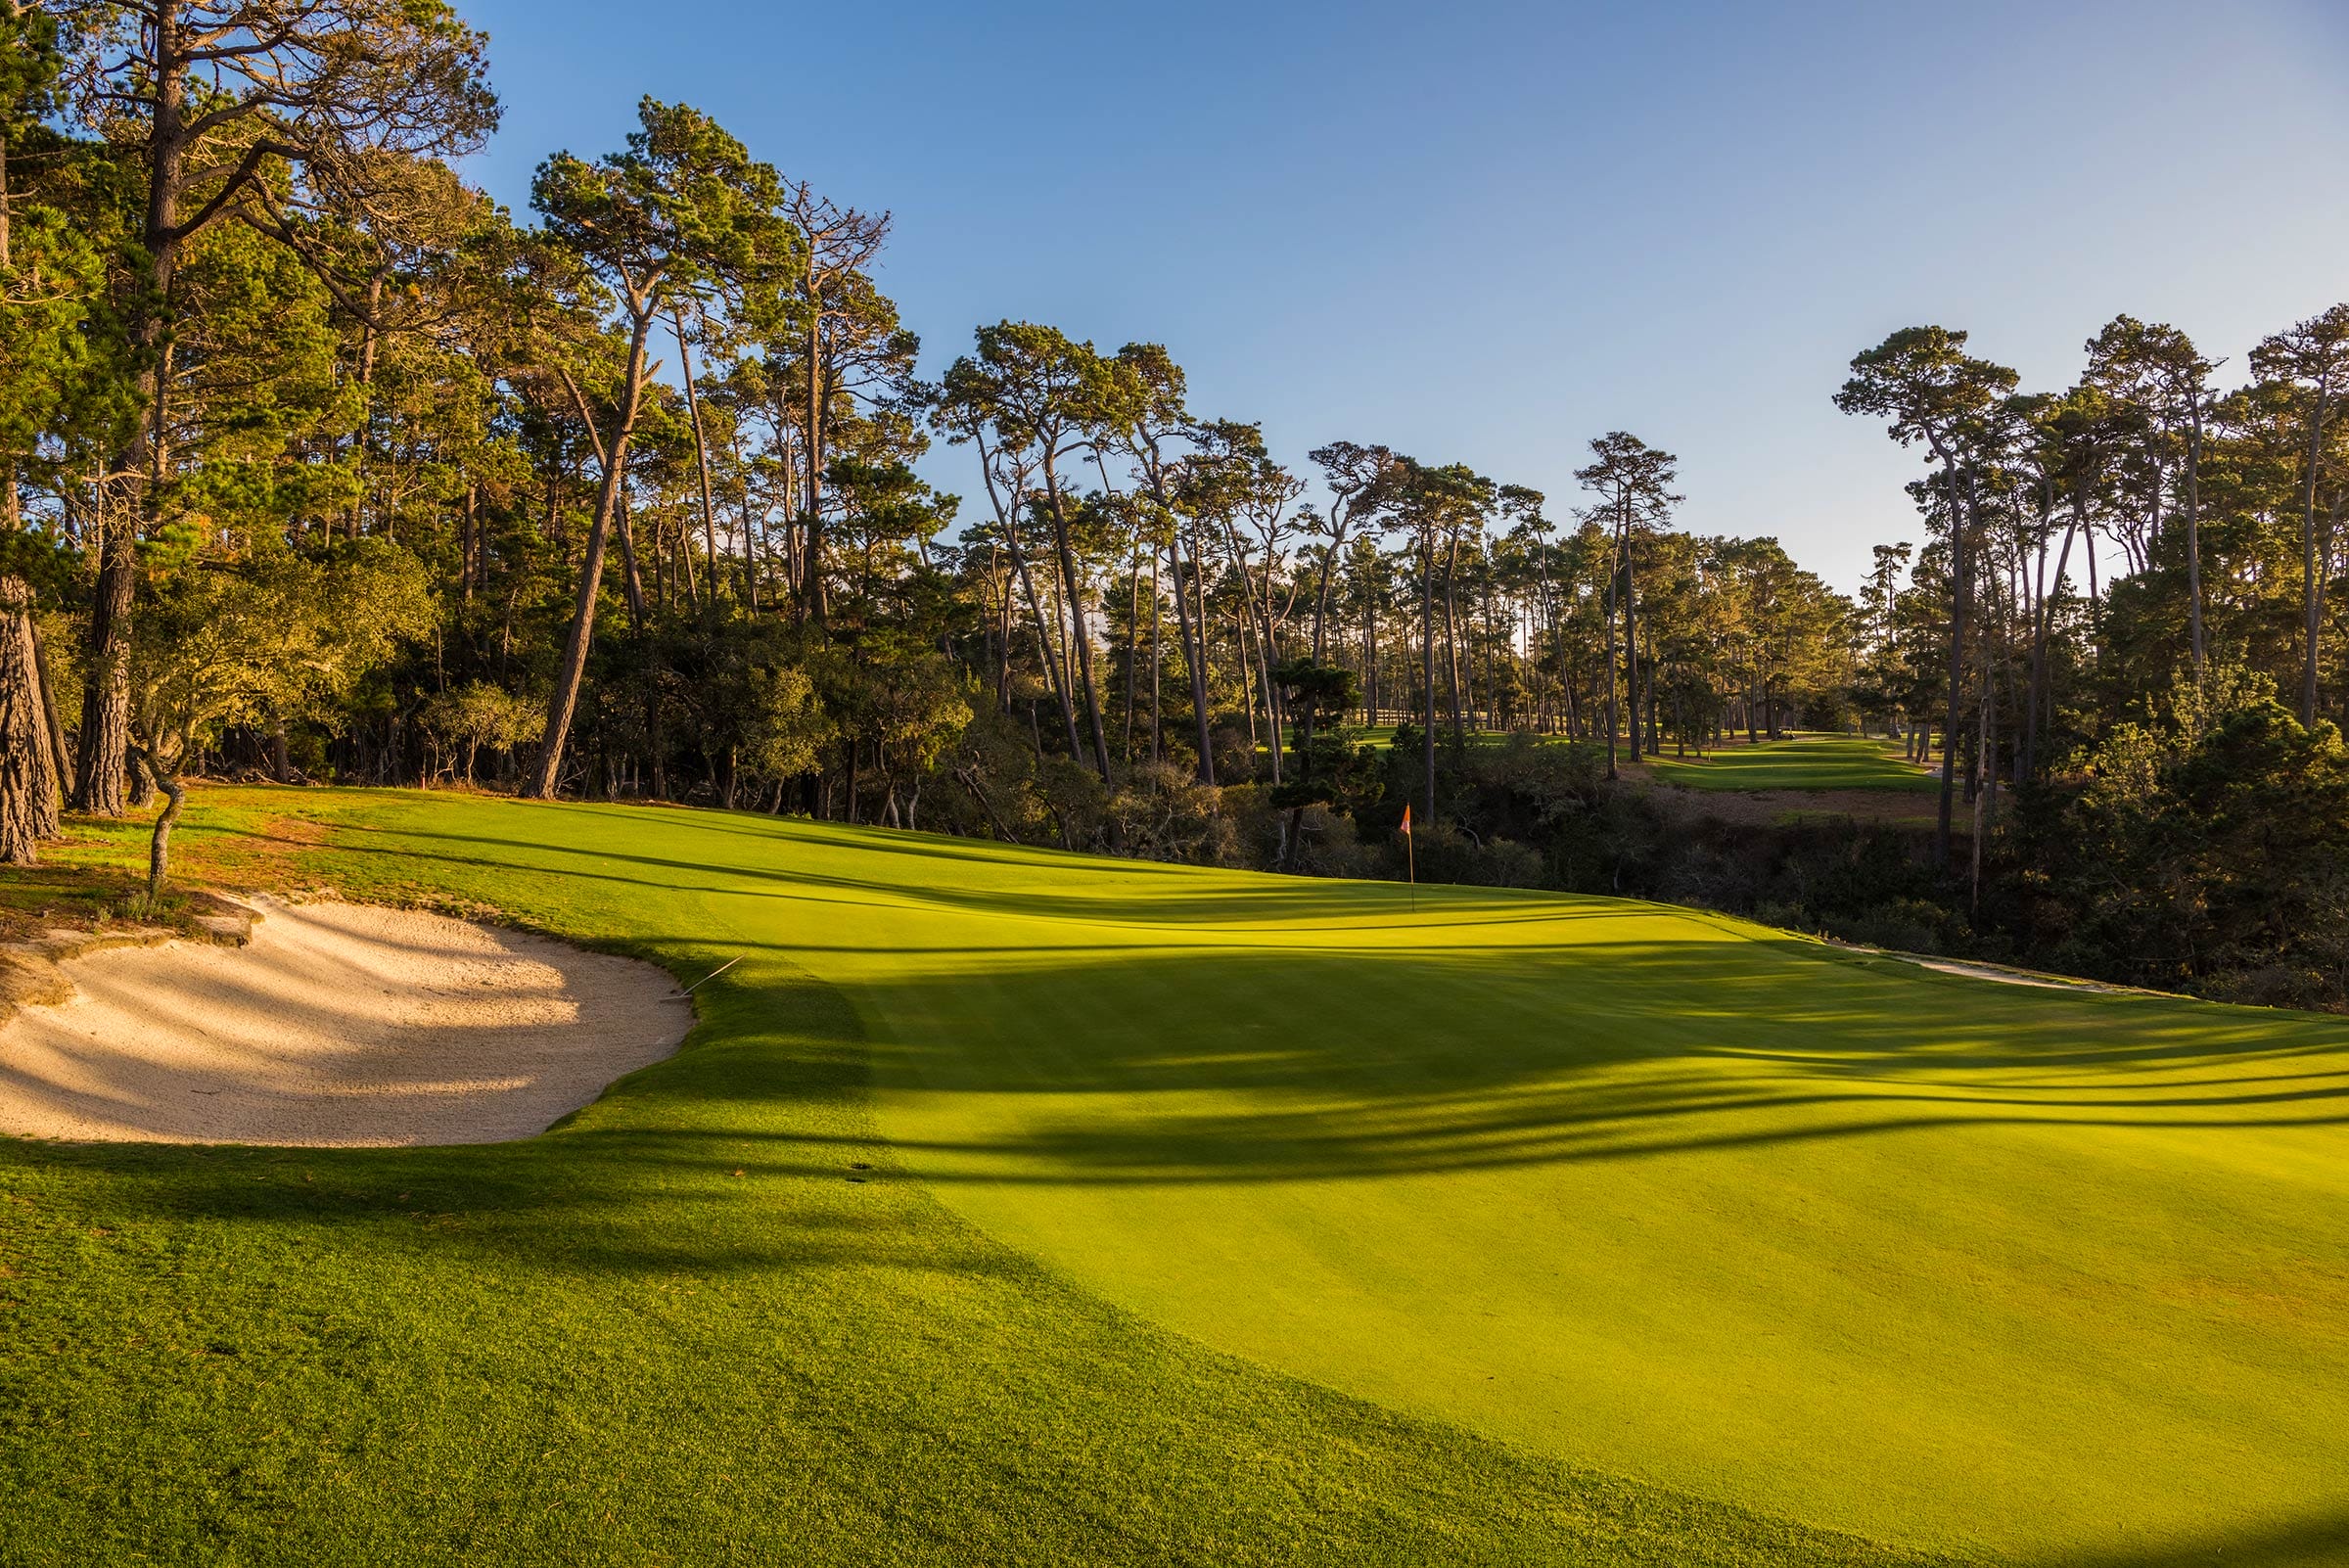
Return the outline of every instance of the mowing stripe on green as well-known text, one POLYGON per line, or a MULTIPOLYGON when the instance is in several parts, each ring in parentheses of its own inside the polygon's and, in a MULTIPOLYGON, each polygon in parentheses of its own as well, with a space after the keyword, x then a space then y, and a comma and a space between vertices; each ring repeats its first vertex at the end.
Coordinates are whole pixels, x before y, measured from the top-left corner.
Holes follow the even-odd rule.
POLYGON ((1860 1538, 2038 1563, 2316 1562, 2348 1544, 2349 1031, 2336 1021, 2151 998, 2056 994, 1866 961, 1720 917, 1607 900, 1423 888, 1416 921, 1398 889, 1160 866, 715 813, 254 791, 206 800, 191 833, 299 811, 331 821, 336 845, 296 853, 349 893, 479 899, 538 926, 658 957, 691 979, 732 956, 687 1047, 541 1140, 487 1149, 290 1154, 0 1147, 1 1302, 0 1481, 58 1561, 93 1538, 189 1558, 225 1540, 249 1560, 360 1560, 370 1533, 395 1529, 449 1558, 587 1560, 612 1531, 623 1557, 756 1561, 785 1541, 807 1562, 1818 1562, 1897 1560, 1860 1538))

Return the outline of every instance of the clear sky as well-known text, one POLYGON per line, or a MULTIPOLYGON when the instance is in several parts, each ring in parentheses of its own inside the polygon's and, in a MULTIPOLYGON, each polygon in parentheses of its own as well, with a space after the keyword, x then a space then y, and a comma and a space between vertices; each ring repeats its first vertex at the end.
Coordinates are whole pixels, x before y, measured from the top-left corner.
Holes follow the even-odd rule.
MULTIPOLYGON (((859 0, 817 7, 699 0, 456 0, 488 32, 505 125, 473 175, 521 214, 535 162, 559 147, 590 157, 621 145, 642 93, 704 108, 787 175, 898 219, 881 280, 940 369, 983 321, 1044 320, 1104 346, 1163 341, 1188 370, 1196 413, 1258 420, 1287 461, 1333 438, 1378 442, 1546 490, 1562 516, 1589 438, 1621 427, 1681 455, 1683 528, 1779 537, 1799 561, 1851 587, 1876 542, 1918 535, 1901 486, 1917 460, 1828 403, 1851 355, 1897 327, 1930 320, 1972 331, 1974 350, 2018 367, 2028 387, 2067 384, 2089 335, 2121 310, 2185 327, 2232 379, 2258 337, 2349 297, 2349 5, 2339 0, 1984 0, 1821 4, 1197 3, 1177 6, 859 0)), ((943 448, 925 466, 934 483, 976 497, 967 450, 943 448)))

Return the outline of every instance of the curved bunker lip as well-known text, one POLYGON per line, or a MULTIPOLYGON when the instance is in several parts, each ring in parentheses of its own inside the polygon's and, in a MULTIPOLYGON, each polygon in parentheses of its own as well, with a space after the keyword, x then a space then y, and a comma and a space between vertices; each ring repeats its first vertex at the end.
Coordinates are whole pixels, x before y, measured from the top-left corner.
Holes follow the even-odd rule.
POLYGON ((673 1054, 693 1022, 690 1003, 664 970, 637 960, 587 951, 545 937, 415 911, 346 903, 257 901, 262 917, 244 947, 191 943, 100 950, 62 962, 75 994, 57 1005, 27 1007, 0 1028, 0 1132, 59 1139, 342 1147, 469 1144, 528 1138, 595 1099, 616 1079, 673 1054))

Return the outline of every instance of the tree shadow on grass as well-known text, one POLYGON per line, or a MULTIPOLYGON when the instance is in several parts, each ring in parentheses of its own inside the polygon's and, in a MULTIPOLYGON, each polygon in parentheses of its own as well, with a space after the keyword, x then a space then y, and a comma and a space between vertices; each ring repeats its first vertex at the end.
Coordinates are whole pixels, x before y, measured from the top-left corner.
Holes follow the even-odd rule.
POLYGON ((1008 1098, 992 1147, 929 1150, 981 1159, 923 1168, 933 1179, 1081 1182, 1316 1180, 1625 1159, 1953 1128, 2323 1128, 2349 1123, 2349 1033, 2327 1023, 2120 999, 1982 997, 1959 1018, 1897 975, 1782 962, 1768 945, 1559 942, 1502 952, 1185 950, 995 955, 962 975, 872 984, 873 1006, 892 1022, 871 1047, 883 1082, 931 1095, 1008 1098))
POLYGON ((21 1221, 58 1207, 97 1223, 219 1222, 358 1240, 365 1248, 473 1256, 497 1265, 586 1275, 887 1269, 987 1274, 1017 1261, 941 1214, 911 1183, 890 1179, 891 1157, 871 1129, 861 1025, 840 994, 777 959, 753 959, 745 985, 705 994, 702 1023, 678 1054, 620 1080, 595 1103, 534 1138, 503 1143, 384 1148, 55 1142, 0 1137, 0 1192, 26 1205, 0 1218, 21 1221))
MULTIPOLYGON (((1881 964, 1670 907, 1446 889, 1402 947, 1375 886, 1268 880, 1196 897, 1044 877, 1015 889, 973 889, 807 866, 796 839, 777 834, 769 862, 715 868, 672 855, 392 826, 336 853, 345 862, 429 862, 435 884, 486 896, 587 878, 710 895, 706 929, 665 931, 658 901, 630 894, 634 929, 594 934, 683 975, 739 954, 746 961, 701 993, 706 1022, 676 1058, 628 1079, 572 1126, 532 1142, 469 1149, 272 1154, 369 1176, 367 1192, 455 1182, 469 1211, 505 1218, 457 1242, 530 1250, 534 1230, 593 1222, 610 1267, 668 1268, 699 1246, 713 1257, 835 1260, 839 1228, 722 1236, 739 1194, 784 1177, 843 1185, 833 1199, 861 1202, 894 1187, 885 1159, 865 1106, 867 1075, 935 1096, 1008 1100, 978 1135, 905 1145, 927 1182, 1174 1183, 1330 1180, 1628 1159, 1951 1130, 2074 1125, 2103 1128, 2323 1128, 2349 1122, 2349 1032, 2333 1021, 2170 1001, 2032 992, 1881 964), (814 942, 791 942, 777 906, 840 899, 878 907, 859 923, 821 922, 814 942), (966 935, 911 944, 890 925, 892 905, 969 916, 966 935), (711 1234, 633 1228, 626 1215, 666 1203, 711 1234), (852 996, 807 975, 802 961, 855 978, 852 996)), ((248 1213, 252 1195, 185 1171, 173 1202, 248 1213)), ((150 1156, 84 1150, 55 1157, 143 1171, 150 1156)))
MULTIPOLYGON (((1450 887, 1421 889, 1422 911, 1411 914, 1406 890, 1392 883, 1275 877, 1194 895, 1162 888, 1110 887, 1100 893, 1055 881, 1056 867, 1023 865, 1017 886, 965 887, 919 876, 909 867, 904 878, 848 875, 804 863, 724 865, 586 844, 555 846, 500 837, 400 828, 385 830, 385 836, 438 848, 368 843, 369 858, 424 862, 461 875, 491 870, 698 894, 765 897, 872 906, 932 907, 946 911, 1093 925, 1108 922, 1150 928, 1201 925, 1276 926, 1287 936, 1352 932, 1367 921, 1423 923, 1443 931, 1480 923, 1520 924, 1529 920, 1615 919, 1640 911, 1733 930, 1729 918, 1673 906, 1498 889, 1450 887), (637 876, 607 868, 610 861, 640 869, 637 876)), ((844 855, 861 855, 867 846, 859 842, 825 847, 844 855)), ((800 841, 775 841, 777 850, 806 852, 800 841)))
MULTIPOLYGON (((623 944, 684 970, 686 951, 863 965, 862 1005, 891 1022, 872 1047, 887 1081, 944 1092, 1151 1096, 1174 1106, 1208 1093, 1240 1103, 1139 1120, 1068 1118, 995 1153, 1028 1166, 1018 1179, 1180 1180, 1326 1178, 1643 1155, 1929 1128, 2062 1121, 2108 1126, 2319 1126, 2344 1119, 2345 1033, 2333 1022, 2137 998, 2077 998, 1868 965, 1810 943, 1751 940, 1750 931, 1676 908, 1446 890, 1411 947, 1357 940, 1385 888, 1280 881, 1202 897, 1063 888, 971 889, 846 875, 798 864, 724 867, 589 845, 550 847, 487 835, 393 830, 364 846, 369 858, 433 860, 437 873, 606 880, 738 899, 736 929, 623 944), (818 905, 838 899, 874 908, 864 933, 825 925, 820 943, 773 940, 775 900, 818 905), (972 915, 971 941, 890 945, 891 906, 972 915), (1591 942, 1578 928, 1656 920, 1657 940, 1591 942), (1055 923, 1045 948, 1004 916, 1055 923), (1724 925, 1730 941, 1680 941, 1691 925, 1724 925), (1056 933, 1073 926, 1113 940, 1065 944, 1056 933), (1256 939, 1268 922, 1288 947, 1256 939)), ((746 1081, 709 1086, 721 1099, 761 1093, 746 1081)))
POLYGON ((2142 1550, 2077 1553, 2036 1560, 2031 1568, 2336 1568, 2349 1561, 2349 1512, 2317 1515, 2265 1529, 2211 1537, 2201 1542, 2142 1550))
MULTIPOLYGON (((1139 878, 1197 875, 1196 867, 1169 862, 1125 858, 1041 845, 1017 845, 868 824, 850 824, 712 808, 694 808, 664 819, 663 825, 692 832, 737 837, 781 847, 813 843, 824 847, 1017 868, 1033 873, 1066 872, 1080 869, 1139 878)), ((623 803, 564 803, 564 809, 593 812, 600 817, 633 825, 642 807, 623 803)))
POLYGON ((2317 1022, 2121 999, 1992 992, 1945 1036, 1915 1012, 1916 983, 1852 966, 1774 963, 1770 945, 1576 944, 1564 935, 1507 951, 1269 952, 1257 948, 912 949, 852 1000, 799 968, 791 945, 703 935, 634 944, 653 957, 738 950, 744 961, 699 993, 704 1021, 677 1056, 631 1076, 549 1134, 519 1143, 386 1151, 0 1143, 0 1174, 117 1176, 92 1191, 126 1214, 324 1226, 388 1223, 412 1242, 568 1270, 993 1267, 989 1250, 915 1235, 921 1185, 980 1182, 1108 1185, 1315 1181, 1620 1160, 1950 1129, 2083 1124, 2098 1127, 2324 1127, 2349 1121, 2341 1031, 2317 1022), (867 1087, 876 1066, 887 1082, 940 1095, 1050 1096, 1045 1113, 991 1120, 981 1136, 887 1144, 871 1123, 867 1087))
MULTIPOLYGON (((678 1057, 631 1077, 553 1133, 522 1143, 452 1149, 324 1151, 0 1146, 0 1188, 30 1201, 0 1219, 73 1225, 52 1257, 87 1259, 118 1216, 208 1266, 206 1250, 241 1233, 301 1266, 338 1245, 485 1265, 496 1287, 523 1270, 606 1281, 630 1302, 667 1276, 776 1275, 740 1293, 859 1292, 884 1273, 909 1274, 924 1303, 964 1276, 1041 1272, 951 1219, 921 1188, 956 1180, 1294 1181, 1642 1158, 1713 1147, 1874 1137, 1925 1126, 2310 1127, 2337 1123, 2345 1034, 2337 1023, 2141 999, 2061 996, 1856 963, 1784 941, 1587 940, 1598 915, 1641 930, 1622 906, 1464 893, 1406 946, 1348 939, 1361 890, 1276 883, 1209 899, 1083 896, 1092 889, 937 889, 773 864, 691 870, 707 899, 662 906, 663 869, 692 863, 630 852, 625 927, 585 933, 686 972, 740 952, 745 961, 698 993, 705 1023, 678 1057), (877 1068, 889 1084, 1046 1107, 925 1148, 890 1148, 870 1120, 868 1076, 877 1068), (851 899, 968 915, 967 938, 839 927, 817 905, 787 921, 788 899, 851 899), (1054 946, 1039 949, 1007 915, 1055 921, 1054 946), (1058 932, 1106 922, 1126 929, 1064 945, 1058 932), (801 957, 851 983, 836 989, 800 970, 801 957)), ((494 901, 504 892, 559 908, 559 884, 612 852, 391 831, 366 853, 430 859, 436 885, 494 901)), ((2338 1545, 2324 1521, 2232 1543, 2222 1558, 2177 1552, 2076 1559, 2046 1568, 2177 1568, 2207 1559, 2298 1568, 2338 1545)), ((164 1249, 143 1238, 127 1268, 163 1267, 164 1249)), ((1683 940, 1700 914, 1658 909, 1683 940)))

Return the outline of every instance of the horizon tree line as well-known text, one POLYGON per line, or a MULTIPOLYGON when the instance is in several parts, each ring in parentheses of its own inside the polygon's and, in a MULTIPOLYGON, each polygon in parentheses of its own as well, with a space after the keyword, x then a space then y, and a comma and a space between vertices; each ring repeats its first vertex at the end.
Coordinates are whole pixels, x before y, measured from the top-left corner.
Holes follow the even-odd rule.
POLYGON ((1771 539, 1702 537, 1676 527, 1678 458, 1622 430, 1592 438, 1569 499, 1374 440, 1329 439, 1288 467, 1253 422, 1192 410, 1182 366, 1156 343, 1104 350, 1042 322, 986 324, 935 381, 919 374, 920 342, 874 281, 893 222, 791 180, 696 109, 646 99, 622 149, 545 159, 520 223, 455 172, 497 123, 483 39, 445 5, 405 0, 147 0, 16 6, 0 23, 0 856, 28 858, 69 810, 117 816, 184 771, 506 787, 528 795, 680 800, 1152 854, 1301 867, 1314 833, 1381 841, 1410 800, 1425 830, 1470 822, 1469 759, 1498 731, 1580 743, 1610 785, 1659 757, 1813 727, 1877 726, 1941 774, 1930 858, 1980 915, 2009 802, 2120 769, 2114 746, 2274 692, 2308 734, 2349 708, 2336 597, 2349 481, 2349 304, 2293 324, 2250 348, 2237 386, 2178 328, 2119 315, 2091 341, 2075 386, 2035 392, 1944 326, 1907 328, 1858 355, 1835 403, 1920 451, 1912 543, 1885 543, 1857 596, 1837 594, 1771 539), (915 469, 938 440, 969 452, 978 505, 933 487, 915 469))

